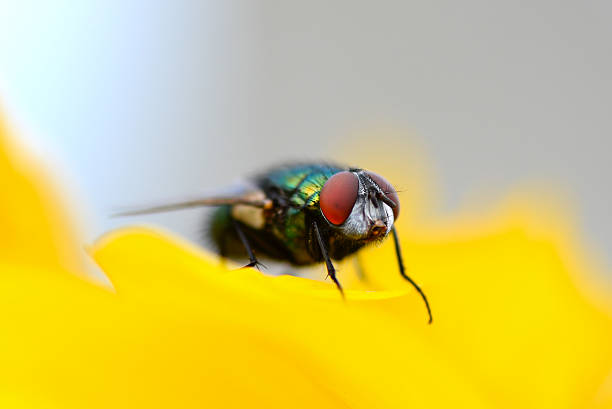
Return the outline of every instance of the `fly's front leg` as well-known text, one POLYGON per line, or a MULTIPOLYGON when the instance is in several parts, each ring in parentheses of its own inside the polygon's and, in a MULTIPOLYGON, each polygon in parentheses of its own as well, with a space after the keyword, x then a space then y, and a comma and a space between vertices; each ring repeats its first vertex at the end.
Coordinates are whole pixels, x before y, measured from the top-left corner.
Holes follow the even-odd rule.
POLYGON ((398 236, 394 225, 392 229, 393 236, 397 258, 400 272, 403 278, 407 280, 416 290, 421 296, 425 304, 429 317, 429 324, 431 324, 433 320, 431 310, 427 298, 424 293, 418 285, 406 274, 401 253, 400 245, 398 236))
POLYGON ((315 235, 322 255, 325 261, 327 269, 328 275, 332 280, 335 284, 340 292, 343 299, 345 299, 344 291, 343 291, 342 287, 337 279, 336 275, 336 271, 329 257, 323 241, 317 224, 313 221, 313 226, 315 235))
POLYGON ((257 267, 259 270, 259 266, 266 267, 258 261, 249 243, 247 238, 239 224, 236 220, 232 220, 232 222, 240 240, 244 246, 247 252, 250 262, 242 268, 253 267, 257 267))

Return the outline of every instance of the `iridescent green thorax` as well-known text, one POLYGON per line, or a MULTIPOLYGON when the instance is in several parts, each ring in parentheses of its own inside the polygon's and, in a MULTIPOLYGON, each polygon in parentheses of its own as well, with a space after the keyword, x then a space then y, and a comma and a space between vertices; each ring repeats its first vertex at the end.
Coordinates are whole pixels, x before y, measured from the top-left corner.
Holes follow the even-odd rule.
POLYGON ((325 183, 331 176, 341 171, 347 169, 331 165, 318 165, 311 164, 307 165, 300 165, 287 168, 281 168, 274 170, 264 177, 272 185, 276 186, 289 194, 293 193, 290 198, 292 203, 301 206, 305 205, 309 207, 317 206, 319 201, 319 194, 325 183))
POLYGON ((288 205, 283 211, 272 215, 268 219, 267 228, 270 233, 284 245, 291 254, 294 264, 307 264, 313 262, 307 248, 306 239, 308 229, 306 225, 309 212, 319 212, 319 194, 325 183, 331 176, 345 169, 337 166, 320 164, 309 164, 275 169, 259 178, 258 182, 268 196, 273 196, 277 191, 281 200, 286 200, 288 205))

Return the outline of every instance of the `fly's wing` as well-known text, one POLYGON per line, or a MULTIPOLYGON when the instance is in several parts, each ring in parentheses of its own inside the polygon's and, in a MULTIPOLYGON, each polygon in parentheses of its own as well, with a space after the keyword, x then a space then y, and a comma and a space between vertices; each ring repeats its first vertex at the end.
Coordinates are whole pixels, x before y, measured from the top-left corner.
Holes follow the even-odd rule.
POLYGON ((112 215, 114 217, 128 216, 167 212, 197 207, 201 207, 245 205, 257 208, 267 209, 272 207, 273 203, 260 189, 250 186, 248 187, 242 187, 239 191, 232 194, 198 198, 170 203, 166 203, 154 206, 131 209, 117 212, 112 215))

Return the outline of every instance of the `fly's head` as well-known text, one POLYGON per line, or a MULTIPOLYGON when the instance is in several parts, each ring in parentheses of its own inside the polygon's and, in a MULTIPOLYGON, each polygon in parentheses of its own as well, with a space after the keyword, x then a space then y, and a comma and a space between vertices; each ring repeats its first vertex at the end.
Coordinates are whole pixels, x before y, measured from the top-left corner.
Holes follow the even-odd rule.
POLYGON ((373 172, 360 169, 352 169, 348 171, 340 172, 329 178, 323 187, 320 194, 320 205, 322 214, 336 232, 348 238, 365 242, 381 240, 387 236, 399 214, 400 205, 397 192, 385 178, 373 172))

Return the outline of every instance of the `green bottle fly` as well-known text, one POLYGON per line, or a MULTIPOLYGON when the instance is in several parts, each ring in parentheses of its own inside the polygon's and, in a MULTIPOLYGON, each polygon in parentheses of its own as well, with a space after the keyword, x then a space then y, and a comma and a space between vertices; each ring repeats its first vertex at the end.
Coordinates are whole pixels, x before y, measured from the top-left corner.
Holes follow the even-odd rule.
POLYGON ((288 262, 294 265, 305 265, 322 262, 326 263, 329 276, 343 295, 332 260, 340 260, 354 253, 367 244, 383 240, 391 232, 394 240, 400 274, 413 285, 425 302, 431 324, 432 318, 427 298, 420 288, 405 272, 394 222, 399 216, 400 204, 397 192, 385 178, 371 171, 323 163, 310 163, 277 167, 250 179, 239 194, 228 197, 207 198, 121 213, 121 215, 145 214, 201 206, 218 206, 208 223, 210 236, 222 257, 238 259, 248 257, 250 261, 245 267, 260 266, 257 255, 288 262))

